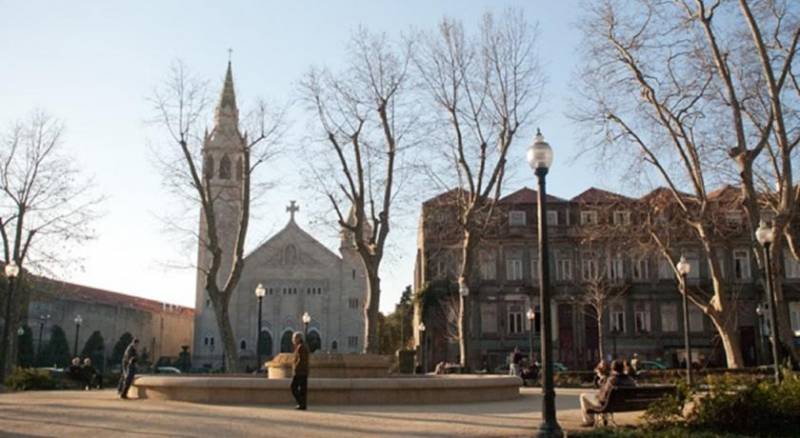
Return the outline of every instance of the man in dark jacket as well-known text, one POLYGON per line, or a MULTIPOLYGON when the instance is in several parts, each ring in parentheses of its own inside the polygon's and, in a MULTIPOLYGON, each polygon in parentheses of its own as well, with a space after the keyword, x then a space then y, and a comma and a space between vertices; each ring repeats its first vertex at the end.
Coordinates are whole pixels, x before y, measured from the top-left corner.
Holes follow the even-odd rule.
POLYGON ((139 340, 136 337, 126 349, 123 355, 120 380, 118 386, 118 392, 121 399, 128 399, 127 394, 130 387, 131 386, 136 373, 136 362, 138 357, 138 353, 137 349, 139 340))
POLYGON ((292 339, 294 347, 293 378, 291 384, 291 391, 297 403, 296 409, 301 410, 306 410, 307 404, 307 385, 309 370, 309 354, 303 340, 303 335, 299 332, 295 332, 292 339))
POLYGON ((583 424, 581 426, 590 427, 594 425, 594 415, 588 411, 591 409, 598 409, 604 405, 613 387, 631 387, 636 386, 635 380, 624 373, 624 362, 615 359, 611 364, 611 375, 605 380, 596 396, 589 393, 584 393, 580 394, 580 400, 583 424))

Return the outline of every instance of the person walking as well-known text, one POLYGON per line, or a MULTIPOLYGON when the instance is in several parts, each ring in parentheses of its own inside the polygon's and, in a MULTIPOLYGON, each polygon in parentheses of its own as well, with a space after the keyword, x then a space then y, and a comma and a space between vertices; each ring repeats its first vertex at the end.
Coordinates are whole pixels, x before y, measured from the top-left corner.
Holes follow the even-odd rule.
POLYGON ((130 387, 131 386, 136 373, 136 363, 138 356, 138 352, 137 350, 139 341, 138 338, 134 338, 130 345, 126 349, 123 355, 121 367, 122 371, 118 385, 118 391, 120 399, 128 399, 127 394, 130 387))
POLYGON ((513 375, 519 377, 521 376, 521 364, 523 357, 519 349, 519 347, 515 347, 511 355, 511 359, 509 369, 509 375, 513 375))
POLYGON ((296 410, 307 410, 307 387, 309 371, 309 354, 304 342, 302 333, 295 332, 292 339, 294 346, 293 377, 291 384, 291 391, 297 403, 296 410))

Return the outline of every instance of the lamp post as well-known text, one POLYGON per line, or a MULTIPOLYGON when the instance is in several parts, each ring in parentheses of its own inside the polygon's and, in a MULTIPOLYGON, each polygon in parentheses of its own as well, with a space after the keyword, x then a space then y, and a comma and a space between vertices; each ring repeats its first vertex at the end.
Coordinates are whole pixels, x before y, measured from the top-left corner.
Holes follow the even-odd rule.
POLYGON ((767 330, 764 329, 765 317, 767 310, 767 305, 758 304, 755 310, 758 317, 758 340, 757 357, 756 364, 760 365, 762 360, 758 359, 762 356, 766 356, 767 347, 764 342, 764 337, 767 336, 767 330))
POLYGON ((534 324, 536 316, 533 308, 529 308, 526 314, 529 324, 529 348, 530 352, 529 355, 530 365, 532 366, 534 362, 534 324))
POLYGON ((311 321, 311 317, 308 312, 304 312, 302 316, 302 321, 304 325, 304 338, 307 343, 308 328, 309 324, 311 321))
POLYGON ((76 324, 76 329, 74 345, 74 354, 77 358, 78 354, 78 345, 79 333, 80 327, 83 321, 82 316, 78 315, 74 318, 75 326, 76 324))
POLYGON ((261 359, 261 348, 262 326, 262 304, 263 298, 266 294, 266 290, 260 282, 255 289, 255 294, 257 298, 258 304, 258 314, 256 344, 256 348, 257 364, 259 370, 262 366, 261 359))
POLYGON ((41 354, 41 350, 43 331, 45 326, 47 322, 51 317, 51 315, 49 314, 44 314, 40 315, 40 327, 38 341, 37 351, 37 355, 41 354))
POLYGON ((538 198, 537 202, 538 218, 537 223, 539 256, 539 278, 541 321, 541 355, 543 373, 542 386, 543 397, 542 408, 542 415, 543 421, 540 425, 538 435, 550 437, 561 436, 562 432, 556 418, 552 352, 552 331, 550 309, 549 276, 549 258, 546 220, 547 216, 546 195, 546 176, 553 161, 553 151, 538 129, 533 143, 527 150, 527 162, 534 171, 538 181, 538 198))
POLYGON ((15 286, 15 280, 19 273, 19 266, 12 260, 6 264, 4 271, 8 281, 8 285, 6 301, 5 318, 3 337, 2 353, 3 353, 2 369, 0 369, 0 378, 4 378, 6 370, 12 360, 11 353, 11 330, 12 305, 15 286))
POLYGON ((692 383, 691 345, 690 343, 689 332, 688 299, 687 297, 688 293, 687 283, 688 275, 691 271, 691 266, 687 261, 683 255, 682 255, 679 261, 676 265, 676 269, 681 276, 680 288, 681 286, 682 303, 683 323, 684 341, 686 357, 686 373, 687 383, 690 387, 692 383))
POLYGON ((774 239, 774 228, 768 227, 763 219, 755 233, 757 241, 763 246, 764 266, 764 271, 767 297, 769 304, 769 324, 774 370, 774 375, 776 383, 780 383, 781 379, 781 375, 779 366, 780 362, 779 352, 778 348, 779 336, 777 324, 777 306, 773 288, 773 280, 772 276, 770 247, 774 239))
POLYGON ((423 375, 426 371, 425 356, 425 349, 426 345, 425 341, 426 327, 424 322, 420 322, 417 328, 419 333, 420 343, 420 365, 423 375))

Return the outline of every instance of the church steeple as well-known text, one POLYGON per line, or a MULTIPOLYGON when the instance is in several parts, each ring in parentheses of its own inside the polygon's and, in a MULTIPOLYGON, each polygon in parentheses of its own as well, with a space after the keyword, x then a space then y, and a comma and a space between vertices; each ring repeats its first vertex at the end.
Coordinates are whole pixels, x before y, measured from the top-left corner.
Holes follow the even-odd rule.
POLYGON ((234 126, 238 126, 238 117, 239 113, 236 101, 232 72, 232 67, 230 59, 228 63, 223 87, 218 104, 215 111, 215 123, 218 127, 224 124, 230 124, 234 126))

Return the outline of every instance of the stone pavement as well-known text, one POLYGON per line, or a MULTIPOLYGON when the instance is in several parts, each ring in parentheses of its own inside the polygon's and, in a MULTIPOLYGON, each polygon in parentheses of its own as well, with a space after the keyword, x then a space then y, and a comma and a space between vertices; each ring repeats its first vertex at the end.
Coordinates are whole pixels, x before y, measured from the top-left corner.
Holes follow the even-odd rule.
MULTIPOLYGON (((541 397, 539 388, 521 388, 522 397, 515 401, 435 405, 347 406, 311 406, 309 411, 295 411, 292 406, 240 406, 195 404, 180 402, 145 400, 119 400, 114 390, 94 391, 49 391, 0 394, 0 436, 29 437, 57 436, 62 437, 78 436, 85 438, 135 436, 224 437, 248 436, 301 438, 306 437, 505 437, 530 436, 541 418, 541 397)), ((557 393, 558 421, 565 430, 578 430, 580 421, 578 395, 582 389, 559 389, 557 393)), ((617 424, 636 424, 638 413, 617 415, 617 424)))

